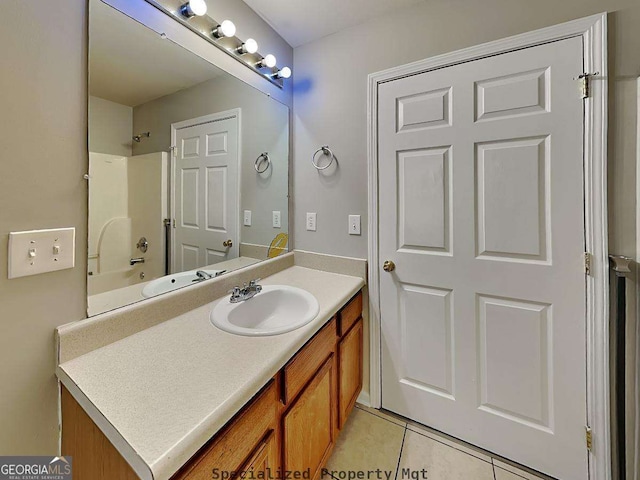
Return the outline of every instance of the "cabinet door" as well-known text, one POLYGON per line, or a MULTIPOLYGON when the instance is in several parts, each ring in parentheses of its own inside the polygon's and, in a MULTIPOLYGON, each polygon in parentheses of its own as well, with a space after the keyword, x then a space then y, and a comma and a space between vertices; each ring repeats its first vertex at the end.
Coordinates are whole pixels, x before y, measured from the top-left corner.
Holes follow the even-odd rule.
POLYGON ((298 398, 284 416, 283 421, 283 436, 284 470, 304 473, 309 471, 309 478, 314 479, 319 478, 320 473, 334 446, 336 433, 337 398, 335 373, 336 369, 335 358, 333 353, 325 362, 298 398))
POLYGON ((240 471, 241 478, 252 479, 272 479, 277 478, 280 463, 279 458, 277 444, 277 435, 272 431, 259 445, 252 456, 240 471))
POLYGON ((362 387, 363 371, 363 355, 362 351, 363 347, 363 325, 361 317, 357 322, 342 339, 339 343, 338 347, 339 373, 339 428, 342 429, 346 420, 354 405, 362 387))

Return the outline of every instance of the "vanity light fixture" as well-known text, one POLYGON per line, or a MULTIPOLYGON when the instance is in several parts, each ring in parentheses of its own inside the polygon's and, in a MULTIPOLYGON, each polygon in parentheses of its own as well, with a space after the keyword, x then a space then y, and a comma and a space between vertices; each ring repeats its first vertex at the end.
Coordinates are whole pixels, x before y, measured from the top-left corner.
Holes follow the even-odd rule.
POLYGON ((236 53, 241 54, 255 54, 258 50, 258 44, 255 39, 249 38, 242 45, 236 49, 236 53))
POLYGON ((268 54, 260 60, 256 65, 257 68, 272 68, 276 66, 277 62, 277 60, 275 56, 271 54, 268 54))
MULTIPOLYGON (((254 39, 250 38, 244 41, 236 36, 236 27, 231 20, 217 21, 207 10, 207 0, 144 0, 148 3, 159 9, 214 46, 232 57, 280 89, 284 88, 284 80, 291 77, 291 68, 278 68, 276 58, 273 54, 263 55, 258 50, 258 44, 254 39), (201 16, 197 21, 190 21, 194 16, 201 16)), ((166 34, 161 34, 161 38, 167 38, 166 34)))
POLYGON ((283 68, 279 70, 273 75, 275 78, 279 78, 286 79, 290 78, 292 73, 291 69, 288 67, 283 67, 283 68))
POLYGON ((236 26, 232 21, 228 20, 224 20, 222 23, 212 30, 211 34, 216 38, 233 37, 236 32, 236 26))
POLYGON ((195 16, 202 16, 206 14, 207 10, 207 6, 205 0, 190 0, 182 5, 179 10, 182 16, 187 18, 191 18, 195 16))

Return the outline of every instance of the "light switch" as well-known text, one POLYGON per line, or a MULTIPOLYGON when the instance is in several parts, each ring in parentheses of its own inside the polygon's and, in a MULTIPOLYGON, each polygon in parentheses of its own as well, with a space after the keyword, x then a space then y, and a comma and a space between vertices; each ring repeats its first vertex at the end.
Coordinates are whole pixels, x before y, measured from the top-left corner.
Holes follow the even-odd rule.
POLYGON ((360 215, 349 215, 349 229, 348 233, 351 235, 360 235, 361 233, 361 219, 360 215))
POLYGON ((273 228, 281 228, 281 212, 279 211, 274 211, 272 212, 273 222, 273 228))
POLYGON ((306 222, 306 230, 309 231, 316 231, 316 213, 307 213, 306 222))
POLYGON ((252 222, 252 211, 250 210, 244 210, 244 226, 251 226, 252 222))
POLYGON ((20 232, 10 232, 9 237, 8 276, 9 279, 55 271, 75 267, 75 228, 62 228, 58 229, 37 230, 20 232))

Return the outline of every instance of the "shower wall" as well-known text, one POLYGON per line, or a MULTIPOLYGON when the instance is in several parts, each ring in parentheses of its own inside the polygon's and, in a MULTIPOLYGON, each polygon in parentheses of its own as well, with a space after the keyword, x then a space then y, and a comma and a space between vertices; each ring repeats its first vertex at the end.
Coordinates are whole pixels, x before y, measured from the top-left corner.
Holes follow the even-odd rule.
POLYGON ((89 175, 89 201, 88 292, 90 296, 147 281, 163 276, 165 271, 165 244, 163 220, 168 216, 168 154, 163 152, 132 156, 132 108, 96 97, 90 97, 89 104, 89 175), (145 236, 150 246, 145 254, 136 248, 138 240, 145 236), (135 257, 145 257, 145 263, 131 266, 129 260, 135 257))

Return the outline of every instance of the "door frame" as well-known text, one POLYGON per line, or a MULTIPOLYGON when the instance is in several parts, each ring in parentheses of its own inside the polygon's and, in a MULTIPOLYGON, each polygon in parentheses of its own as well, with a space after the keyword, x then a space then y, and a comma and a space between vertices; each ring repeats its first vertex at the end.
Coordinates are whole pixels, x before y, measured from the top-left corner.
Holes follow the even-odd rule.
MULTIPOLYGON (((381 331, 378 235, 379 231, 378 204, 378 85, 393 80, 492 56, 578 36, 583 39, 583 61, 586 73, 601 72, 596 80, 590 82, 590 97, 585 99, 584 136, 584 201, 586 250, 591 254, 590 274, 586 275, 587 367, 587 414, 586 425, 593 431, 593 447, 588 453, 589 475, 591 480, 611 480, 610 410, 609 399, 609 313, 607 199, 607 14, 603 13, 437 56, 368 75, 368 142, 367 146, 368 166, 368 274, 370 330, 370 400, 373 407, 381 408, 381 331)), ((576 95, 580 91, 576 84, 576 95)))
POLYGON ((240 233, 241 229, 239 216, 241 205, 240 197, 241 199, 242 149, 241 108, 236 108, 194 118, 171 124, 170 169, 171 173, 169 181, 170 185, 169 189, 170 193, 170 212, 172 223, 171 234, 170 238, 171 244, 168 248, 170 256, 170 273, 175 273, 175 257, 173 249, 175 245, 175 206, 175 178, 176 158, 175 156, 177 148, 176 141, 176 135, 178 130, 203 124, 235 118, 237 123, 237 164, 238 168, 237 173, 237 200, 236 204, 238 215, 235 234, 239 249, 240 243, 240 233))

